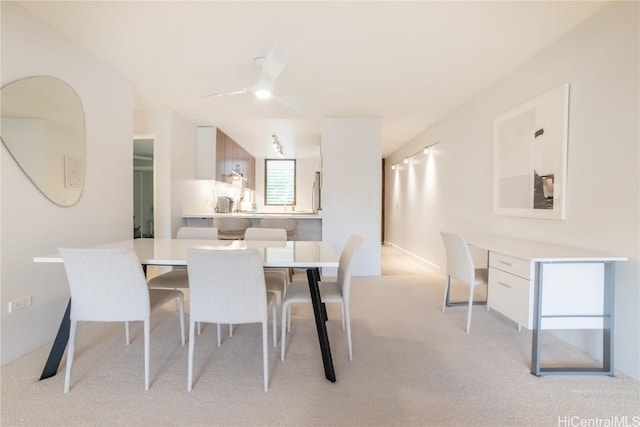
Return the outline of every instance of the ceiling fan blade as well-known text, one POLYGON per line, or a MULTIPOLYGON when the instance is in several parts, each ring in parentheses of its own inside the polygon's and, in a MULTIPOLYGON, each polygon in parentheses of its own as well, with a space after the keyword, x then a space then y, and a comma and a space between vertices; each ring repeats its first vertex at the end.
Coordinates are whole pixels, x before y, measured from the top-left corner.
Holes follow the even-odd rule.
POLYGON ((277 42, 270 50, 263 62, 261 72, 263 76, 268 76, 273 81, 283 70, 289 57, 289 48, 284 43, 277 42))
POLYGON ((306 110, 304 103, 299 99, 291 95, 284 93, 286 94, 278 94, 273 97, 279 102, 285 106, 295 111, 302 112, 306 110))
POLYGON ((206 98, 211 98, 228 95, 244 94, 249 93, 249 89, 245 88, 241 88, 243 89, 234 89, 216 92, 209 94, 203 96, 206 98))

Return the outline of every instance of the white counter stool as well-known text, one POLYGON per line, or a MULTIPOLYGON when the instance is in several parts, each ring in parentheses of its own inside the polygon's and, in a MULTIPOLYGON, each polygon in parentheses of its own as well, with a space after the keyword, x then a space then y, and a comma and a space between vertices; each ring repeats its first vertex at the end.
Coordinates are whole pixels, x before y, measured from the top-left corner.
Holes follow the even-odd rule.
POLYGON ((213 224, 218 230, 218 235, 220 240, 240 240, 244 239, 245 230, 251 226, 251 221, 245 218, 223 217, 217 217, 213 219, 213 224))
POLYGON ((297 220, 290 218, 262 218, 260 221, 260 226, 263 228, 278 228, 285 229, 287 233, 287 240, 295 240, 297 228, 297 220))

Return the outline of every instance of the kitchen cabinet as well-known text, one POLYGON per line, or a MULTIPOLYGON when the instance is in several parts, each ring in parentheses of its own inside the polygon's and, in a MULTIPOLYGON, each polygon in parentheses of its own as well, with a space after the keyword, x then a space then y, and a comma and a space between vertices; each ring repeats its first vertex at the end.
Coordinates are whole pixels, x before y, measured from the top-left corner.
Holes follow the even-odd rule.
POLYGON ((215 179, 224 182, 230 182, 232 170, 238 165, 243 176, 246 179, 244 187, 255 190, 255 157, 251 156, 247 151, 221 130, 217 128, 216 133, 215 162, 216 168, 215 179))

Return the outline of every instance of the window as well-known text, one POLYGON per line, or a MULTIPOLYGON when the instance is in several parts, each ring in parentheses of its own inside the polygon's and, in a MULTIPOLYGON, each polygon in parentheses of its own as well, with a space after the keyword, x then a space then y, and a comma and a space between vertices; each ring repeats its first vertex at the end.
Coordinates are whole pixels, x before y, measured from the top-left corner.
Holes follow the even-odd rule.
POLYGON ((296 163, 295 159, 265 159, 265 205, 295 205, 296 201, 295 199, 296 189, 295 183, 296 181, 296 163))

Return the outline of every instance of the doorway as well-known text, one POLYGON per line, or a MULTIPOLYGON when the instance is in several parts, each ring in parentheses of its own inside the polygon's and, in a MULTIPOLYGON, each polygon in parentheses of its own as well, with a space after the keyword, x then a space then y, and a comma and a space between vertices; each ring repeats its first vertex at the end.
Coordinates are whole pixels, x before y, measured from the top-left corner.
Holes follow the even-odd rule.
POLYGON ((154 140, 147 138, 133 140, 133 218, 133 237, 138 238, 142 237, 147 238, 154 238, 154 172, 153 168, 154 162, 154 140))

